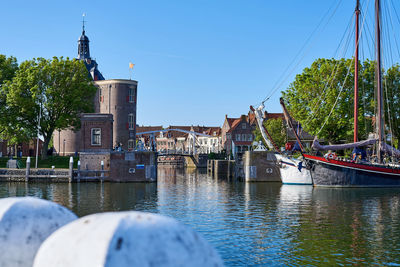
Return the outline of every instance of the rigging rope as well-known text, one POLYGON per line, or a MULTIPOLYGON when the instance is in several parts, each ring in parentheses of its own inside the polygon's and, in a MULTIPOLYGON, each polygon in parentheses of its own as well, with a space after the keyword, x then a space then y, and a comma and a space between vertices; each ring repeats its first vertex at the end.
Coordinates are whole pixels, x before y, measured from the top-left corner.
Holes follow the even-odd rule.
MULTIPOLYGON (((353 64, 354 60, 354 55, 351 61, 351 65, 348 67, 348 71, 347 73, 344 81, 338 95, 332 108, 327 118, 316 135, 318 136, 318 135, 326 124, 332 113, 337 103, 341 93, 343 90, 345 84, 350 72, 351 66, 353 64)), ((360 30, 360 34, 357 45, 359 44, 362 37, 363 29, 364 29, 365 21, 366 16, 363 16, 363 19, 362 24, 360 30)), ((319 108, 322 106, 320 105, 319 104, 317 111, 319 111, 319 108)), ((354 18, 354 14, 353 12, 352 21, 354 18)), ((316 114, 315 112, 312 117, 315 117, 315 113, 316 114)), ((349 42, 350 38, 348 38, 348 42, 349 42)), ((334 76, 332 79, 332 84, 333 82, 333 80, 334 76)), ((368 4, 367 6, 367 11, 368 9, 368 4)), ((308 122, 310 119, 307 120, 307 121, 308 122)), ((351 32, 354 33, 354 32, 355 31, 351 32)), ((348 48, 348 43, 347 45, 348 48)), ((347 52, 347 47, 346 50, 347 52)))
POLYGON ((351 67, 354 61, 354 56, 352 60, 351 59, 351 64, 348 69, 348 71, 345 78, 341 88, 333 106, 329 114, 324 123, 316 135, 317 137, 322 130, 326 124, 333 112, 340 97, 341 93, 343 90, 348 77, 350 73, 351 67))
MULTIPOLYGON (((331 78, 325 85, 323 91, 314 106, 310 108, 311 113, 312 112, 311 116, 309 116, 304 124, 307 125, 311 120, 315 118, 315 117, 318 113, 321 107, 320 103, 324 102, 326 98, 325 91, 326 93, 326 89, 332 87, 334 79, 336 76, 339 68, 337 67, 339 64, 339 60, 336 60, 335 65, 330 76, 331 78), (317 110, 313 112, 311 111, 317 108, 317 110)), ((348 30, 349 29, 353 19, 354 19, 354 12, 353 15, 349 22, 348 26, 347 27, 335 52, 334 56, 334 58, 337 53, 337 52, 342 44, 348 30)), ((347 40, 344 46, 343 47, 343 54, 341 55, 345 55, 347 51, 348 47, 349 40, 350 34, 348 34, 347 40)))
MULTIPOLYGON (((272 92, 266 96, 262 102, 256 105, 257 106, 263 104, 271 98, 281 86, 281 85, 287 81, 289 77, 295 70, 302 61, 309 51, 308 52, 304 52, 303 56, 299 59, 297 63, 296 62, 297 58, 301 55, 306 48, 313 37, 322 24, 324 20, 328 15, 331 11, 331 10, 335 5, 335 3, 337 3, 335 8, 328 20, 322 28, 321 31, 325 28, 336 12, 343 0, 341 0, 338 2, 334 1, 330 8, 328 10, 322 17, 317 26, 306 40, 302 47, 301 47, 299 51, 292 61, 287 67, 285 70, 276 82, 272 88, 272 92), (294 64, 295 64, 291 69, 289 72, 290 67, 294 64), (286 76, 284 75, 288 72, 286 76)), ((309 49, 310 51, 312 46, 310 46, 309 49)))

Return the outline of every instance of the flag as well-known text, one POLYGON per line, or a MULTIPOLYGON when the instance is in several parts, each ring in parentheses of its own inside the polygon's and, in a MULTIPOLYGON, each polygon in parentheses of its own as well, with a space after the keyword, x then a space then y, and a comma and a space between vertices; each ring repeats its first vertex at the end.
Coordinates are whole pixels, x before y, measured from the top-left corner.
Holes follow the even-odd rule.
POLYGON ((129 68, 132 69, 133 69, 135 64, 134 64, 130 62, 129 64, 129 68))

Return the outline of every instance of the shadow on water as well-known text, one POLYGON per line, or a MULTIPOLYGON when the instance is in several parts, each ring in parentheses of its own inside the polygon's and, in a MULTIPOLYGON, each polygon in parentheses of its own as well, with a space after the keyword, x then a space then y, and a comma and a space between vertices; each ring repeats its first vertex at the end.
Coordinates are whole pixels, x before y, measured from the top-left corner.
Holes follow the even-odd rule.
POLYGON ((176 218, 204 235, 207 240, 215 246, 223 258, 227 266, 259 265, 266 266, 305 266, 358 265, 385 265, 400 266, 400 189, 342 189, 314 188, 310 186, 300 186, 282 185, 278 183, 253 183, 233 182, 207 176, 206 171, 162 167, 158 169, 158 183, 82 183, 78 184, 14 183, 0 183, 0 197, 27 195, 52 200, 71 209, 79 216, 105 211, 135 210, 159 213, 176 218))

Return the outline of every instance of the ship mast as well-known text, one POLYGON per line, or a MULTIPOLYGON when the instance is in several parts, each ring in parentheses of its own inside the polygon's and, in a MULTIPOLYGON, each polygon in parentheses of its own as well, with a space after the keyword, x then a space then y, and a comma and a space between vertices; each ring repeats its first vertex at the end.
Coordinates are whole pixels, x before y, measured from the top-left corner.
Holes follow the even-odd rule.
POLYGON ((355 66, 354 85, 354 142, 358 142, 358 90, 359 70, 359 17, 360 13, 359 4, 359 0, 357 0, 356 9, 355 8, 356 20, 356 28, 355 35, 356 33, 355 43, 356 47, 355 48, 355 66))
POLYGON ((378 162, 381 163, 382 161, 382 155, 381 151, 383 146, 384 138, 384 124, 383 101, 381 69, 381 51, 380 28, 381 30, 380 21, 380 0, 375 0, 375 7, 376 29, 376 62, 377 60, 376 76, 377 101, 376 129, 378 136, 378 146, 377 150, 378 162))

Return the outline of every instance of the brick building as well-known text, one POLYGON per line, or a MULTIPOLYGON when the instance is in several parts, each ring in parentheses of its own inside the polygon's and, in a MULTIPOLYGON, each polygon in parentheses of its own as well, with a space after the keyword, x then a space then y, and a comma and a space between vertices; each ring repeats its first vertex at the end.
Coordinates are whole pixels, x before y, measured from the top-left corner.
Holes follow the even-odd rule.
POLYGON ((235 157, 238 153, 240 154, 246 151, 251 150, 252 143, 254 139, 253 131, 254 129, 250 123, 249 116, 243 115, 239 118, 228 118, 226 114, 224 123, 221 132, 222 140, 222 144, 228 155, 231 154, 235 157))
MULTIPOLYGON (((137 95, 137 88, 138 82, 134 80, 115 79, 105 80, 103 76, 98 69, 98 65, 95 60, 90 58, 89 40, 83 27, 82 34, 78 41, 78 59, 84 62, 90 76, 98 89, 95 96, 93 105, 95 113, 112 115, 113 120, 112 127, 112 147, 120 147, 124 150, 130 151, 134 149, 136 145, 136 117, 137 95)), ((76 131, 71 129, 58 132, 56 131, 53 136, 55 150, 60 154, 70 155, 76 154, 83 149, 82 144, 82 134, 81 130, 76 131)))
POLYGON ((110 129, 113 129, 113 114, 100 114, 81 114, 81 151, 86 152, 101 152, 110 151, 113 147, 113 131, 110 129))

